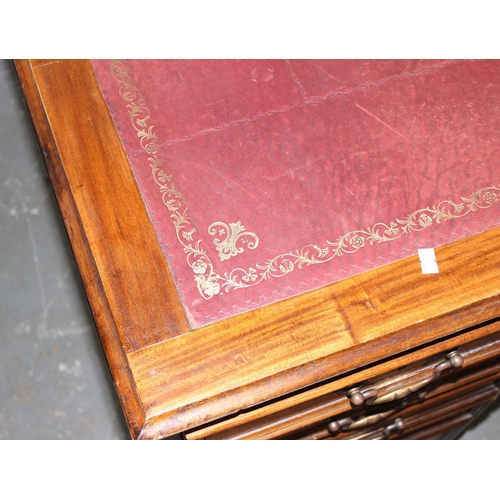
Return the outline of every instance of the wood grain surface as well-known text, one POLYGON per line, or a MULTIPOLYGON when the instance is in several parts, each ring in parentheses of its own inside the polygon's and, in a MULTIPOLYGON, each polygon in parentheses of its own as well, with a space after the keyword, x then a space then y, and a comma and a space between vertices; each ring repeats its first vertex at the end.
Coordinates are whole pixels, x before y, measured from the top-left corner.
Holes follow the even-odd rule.
POLYGON ((59 61, 16 61, 16 66, 110 368, 133 437, 155 439, 182 432, 342 374, 347 374, 447 337, 500 316, 500 227, 436 249, 439 274, 423 275, 417 255, 306 294, 191 331, 167 266, 146 212, 128 162, 88 61, 63 60, 59 61))

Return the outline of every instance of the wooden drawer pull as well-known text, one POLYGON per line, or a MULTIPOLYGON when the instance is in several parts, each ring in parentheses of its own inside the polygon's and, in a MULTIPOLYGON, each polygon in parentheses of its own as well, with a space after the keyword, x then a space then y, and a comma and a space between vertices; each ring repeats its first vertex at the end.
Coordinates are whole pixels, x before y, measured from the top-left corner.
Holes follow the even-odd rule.
POLYGON ((395 432, 399 432, 403 431, 405 427, 405 423, 403 419, 401 418, 396 418, 393 422, 385 427, 383 432, 385 436, 388 436, 395 432))
POLYGON ((431 376, 417 383, 392 392, 378 398, 378 389, 373 387, 365 389, 358 388, 354 388, 348 391, 347 395, 353 406, 358 406, 365 403, 369 405, 387 403, 397 399, 401 399, 418 390, 435 380, 442 372, 451 368, 458 368, 463 365, 464 359, 458 352, 455 351, 448 354, 445 359, 436 365, 431 376))
POLYGON ((343 431, 361 428, 369 425, 374 424, 396 412, 401 409, 401 405, 389 411, 384 412, 366 416, 357 420, 353 420, 353 419, 349 417, 335 421, 330 422, 327 426, 328 431, 333 435, 337 433, 338 431, 343 430, 343 431))
POLYGON ((369 404, 372 402, 369 400, 374 400, 377 398, 378 392, 377 388, 372 388, 366 389, 362 391, 358 388, 354 388, 348 391, 347 395, 351 402, 353 406, 359 406, 365 403, 369 404))
POLYGON ((354 420, 349 417, 348 417, 328 423, 327 428, 331 435, 335 434, 342 429, 342 430, 346 430, 347 429, 353 424, 354 420))
POLYGON ((458 368, 462 366, 464 361, 463 357, 457 352, 452 352, 447 355, 448 359, 438 364, 435 368, 434 372, 436 378, 443 371, 450 368, 455 367, 453 368, 458 368))
MULTIPOLYGON (((357 429, 369 426, 378 422, 403 409, 408 404, 408 400, 406 399, 400 402, 397 406, 389 410, 382 412, 365 416, 355 420, 349 417, 344 418, 339 420, 330 422, 327 426, 328 431, 333 435, 337 433, 341 430, 343 431, 357 429)), ((417 394, 417 400, 421 400, 425 399, 427 392, 423 390, 417 394)))

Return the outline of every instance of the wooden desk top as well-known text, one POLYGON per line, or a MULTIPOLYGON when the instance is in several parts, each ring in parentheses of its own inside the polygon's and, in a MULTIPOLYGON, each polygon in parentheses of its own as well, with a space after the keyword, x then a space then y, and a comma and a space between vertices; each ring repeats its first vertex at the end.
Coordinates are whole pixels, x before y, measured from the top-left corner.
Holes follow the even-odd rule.
POLYGON ((72 60, 68 61, 16 61, 16 66, 115 384, 133 438, 159 438, 178 433, 315 384, 347 373, 355 383, 358 372, 377 374, 374 364, 398 356, 411 358, 413 350, 500 316, 500 227, 435 249, 440 274, 423 275, 417 255, 305 294, 196 329, 190 327, 119 138, 88 61, 72 60))

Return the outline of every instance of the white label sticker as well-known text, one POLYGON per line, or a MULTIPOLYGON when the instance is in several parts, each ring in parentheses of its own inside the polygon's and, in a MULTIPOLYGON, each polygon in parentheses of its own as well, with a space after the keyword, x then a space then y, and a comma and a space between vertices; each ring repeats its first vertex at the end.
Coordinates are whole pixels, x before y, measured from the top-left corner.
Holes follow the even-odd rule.
POLYGON ((418 253, 420 261, 422 272, 424 274, 434 274, 439 273, 438 265, 437 264, 434 249, 432 248, 426 248, 422 249, 418 249, 418 253))

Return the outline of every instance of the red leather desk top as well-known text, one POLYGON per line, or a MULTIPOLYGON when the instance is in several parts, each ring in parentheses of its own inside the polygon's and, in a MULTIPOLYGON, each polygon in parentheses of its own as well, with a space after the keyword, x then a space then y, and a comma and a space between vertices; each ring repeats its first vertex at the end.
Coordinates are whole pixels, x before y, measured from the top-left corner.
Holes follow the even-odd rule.
POLYGON ((92 61, 95 73, 116 125, 192 327, 197 327, 346 278, 364 271, 417 253, 417 248, 436 247, 491 228, 500 224, 500 169, 498 162, 500 139, 500 61, 417 61, 234 60, 112 61, 92 61))

